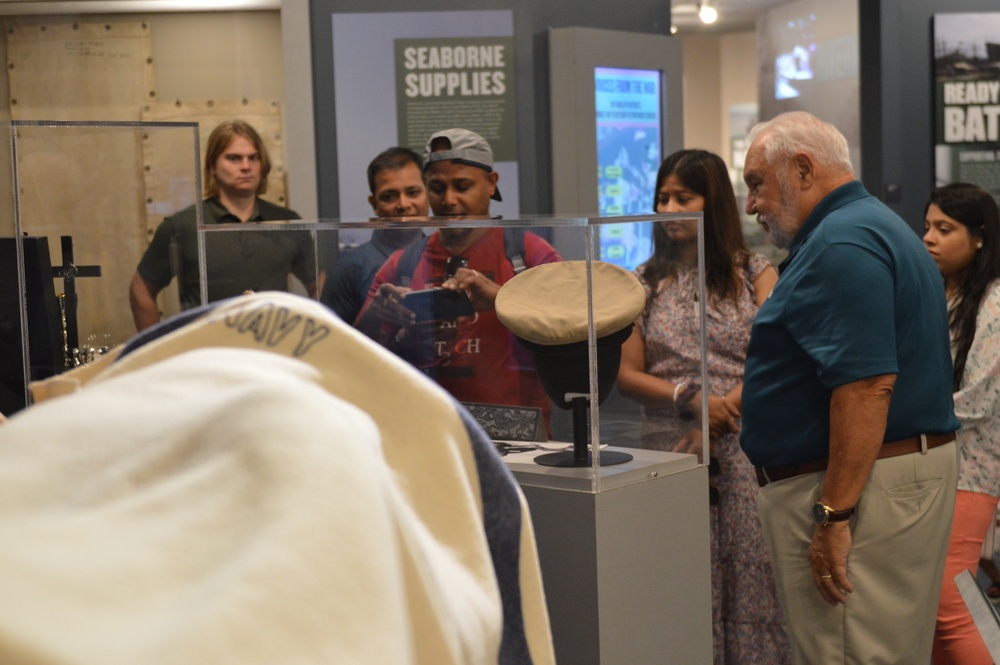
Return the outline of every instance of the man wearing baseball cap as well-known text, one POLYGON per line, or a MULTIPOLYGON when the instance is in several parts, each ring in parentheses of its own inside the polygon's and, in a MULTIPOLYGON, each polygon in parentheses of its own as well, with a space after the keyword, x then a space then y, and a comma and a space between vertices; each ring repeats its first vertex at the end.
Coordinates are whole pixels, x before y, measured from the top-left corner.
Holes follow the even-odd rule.
MULTIPOLYGON (((525 268, 562 260, 558 254, 543 238, 522 229, 478 226, 447 226, 426 239, 392 255, 375 277, 365 306, 355 324, 368 335, 393 348, 463 402, 541 407, 547 415, 551 405, 536 377, 531 360, 496 317, 494 304, 499 287, 525 268), (474 314, 448 319, 418 320, 417 314, 406 306, 406 293, 436 287, 467 294, 474 314)), ((427 142, 424 157, 424 177, 430 206, 436 217, 481 218, 489 216, 490 199, 500 200, 492 149, 481 135, 466 129, 456 128, 435 132, 427 142)))
POLYGON ((425 150, 425 178, 430 189, 432 181, 435 188, 431 200, 431 206, 436 215, 489 215, 489 199, 501 201, 502 197, 497 187, 498 175, 493 169, 493 154, 489 143, 478 134, 466 129, 456 128, 436 132, 428 141, 425 150), (461 193, 456 188, 462 185, 468 186, 461 193))

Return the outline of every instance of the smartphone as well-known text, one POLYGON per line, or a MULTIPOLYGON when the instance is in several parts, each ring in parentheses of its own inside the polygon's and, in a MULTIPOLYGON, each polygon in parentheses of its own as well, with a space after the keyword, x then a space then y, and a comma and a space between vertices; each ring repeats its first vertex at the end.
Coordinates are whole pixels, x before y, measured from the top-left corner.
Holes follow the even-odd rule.
POLYGON ((446 320, 466 316, 472 316, 475 312, 472 304, 465 291, 440 288, 424 289, 405 293, 401 305, 414 312, 418 321, 425 320, 446 320))

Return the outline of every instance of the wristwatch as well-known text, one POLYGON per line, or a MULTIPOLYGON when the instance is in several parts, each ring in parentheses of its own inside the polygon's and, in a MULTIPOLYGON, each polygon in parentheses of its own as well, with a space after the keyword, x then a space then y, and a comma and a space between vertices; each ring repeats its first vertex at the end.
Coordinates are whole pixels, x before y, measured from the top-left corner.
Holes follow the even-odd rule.
POLYGON ((832 523, 844 521, 848 520, 855 512, 855 507, 843 510, 835 510, 819 501, 812 505, 812 513, 815 523, 820 526, 828 526, 832 523))

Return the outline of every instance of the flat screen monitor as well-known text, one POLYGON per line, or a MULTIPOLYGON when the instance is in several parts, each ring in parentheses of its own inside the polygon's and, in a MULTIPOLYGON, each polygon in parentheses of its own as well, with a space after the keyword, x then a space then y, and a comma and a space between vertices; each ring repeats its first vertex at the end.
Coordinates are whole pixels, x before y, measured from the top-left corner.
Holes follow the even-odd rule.
POLYGON ((796 0, 775 5, 759 16, 756 27, 756 41, 759 66, 758 89, 759 119, 766 120, 788 111, 807 111, 826 121, 833 123, 847 138, 856 173, 860 166, 860 64, 858 10, 858 0, 796 0))
POLYGON ((816 49, 816 43, 809 41, 803 43, 797 43, 787 51, 775 56, 775 99, 778 100, 795 98, 800 96, 800 86, 802 81, 811 81, 814 77, 810 60, 816 49))
MULTIPOLYGON (((656 70, 595 67, 595 115, 597 150, 597 190, 599 215, 604 216, 641 214, 653 211, 656 176, 662 153, 663 72, 656 70)), ((600 234, 600 260, 632 270, 652 254, 651 223, 620 225, 613 224, 602 226, 600 234)))

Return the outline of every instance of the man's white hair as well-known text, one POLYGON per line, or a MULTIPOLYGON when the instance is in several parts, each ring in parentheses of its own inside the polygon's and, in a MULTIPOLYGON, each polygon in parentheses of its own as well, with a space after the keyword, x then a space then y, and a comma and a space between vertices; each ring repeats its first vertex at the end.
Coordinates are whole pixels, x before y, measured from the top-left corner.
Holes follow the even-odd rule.
POLYGON ((751 129, 747 137, 749 144, 763 135, 763 154, 767 164, 774 164, 776 159, 789 158, 800 152, 808 154, 820 165, 842 172, 853 173, 847 140, 839 130, 831 124, 823 121, 806 112, 794 111, 781 114, 770 120, 759 123, 751 129))

